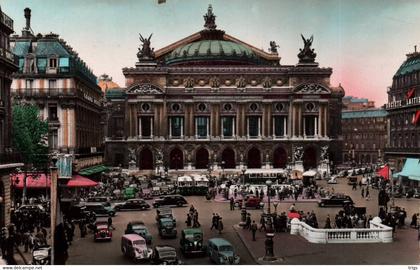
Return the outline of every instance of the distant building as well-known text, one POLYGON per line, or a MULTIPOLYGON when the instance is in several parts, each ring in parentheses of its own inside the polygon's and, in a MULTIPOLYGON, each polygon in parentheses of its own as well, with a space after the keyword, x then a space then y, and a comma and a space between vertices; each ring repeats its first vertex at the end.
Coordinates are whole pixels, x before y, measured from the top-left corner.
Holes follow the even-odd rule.
POLYGON ((364 109, 366 110, 352 111, 343 111, 341 119, 342 123, 343 145, 343 160, 344 164, 355 165, 369 165, 382 160, 384 150, 387 140, 387 112, 383 109, 364 109))
POLYGON ((112 77, 110 77, 106 74, 104 74, 100 76, 98 80, 98 85, 105 94, 109 89, 121 88, 120 87, 120 86, 116 83, 112 81, 112 77))
POLYGON ((10 189, 11 185, 10 178, 10 172, 23 164, 15 163, 18 161, 12 153, 11 142, 11 130, 12 126, 11 115, 10 89, 12 81, 12 73, 18 70, 17 60, 13 53, 10 51, 9 42, 9 35, 13 33, 13 20, 4 13, 2 11, 0 6, 0 228, 10 223, 11 194, 10 189))
MULTIPOLYGON (((402 171, 404 163, 407 158, 412 158, 419 161, 420 157, 420 54, 415 48, 415 52, 406 55, 407 59, 402 64, 393 77, 392 85, 388 90, 388 102, 385 107, 388 112, 389 126, 389 140, 388 145, 385 150, 385 158, 397 172, 402 171)), ((412 179, 412 183, 418 185, 420 182, 420 178, 416 179, 412 179)))
POLYGON ((351 96, 346 96, 342 98, 343 104, 343 111, 346 110, 360 110, 372 108, 375 108, 375 102, 367 99, 365 98, 359 98, 351 96))
POLYGON ((12 36, 11 41, 11 49, 19 59, 19 70, 14 74, 12 86, 12 94, 14 98, 27 100, 38 105, 41 110, 41 116, 48 120, 49 126, 48 142, 51 151, 73 154, 75 158, 73 165, 75 171, 102 163, 103 155, 102 145, 103 141, 103 94, 97 83, 97 78, 73 49, 62 39, 56 34, 34 35, 30 26, 31 11, 28 7, 25 11, 26 25, 21 36, 12 36))

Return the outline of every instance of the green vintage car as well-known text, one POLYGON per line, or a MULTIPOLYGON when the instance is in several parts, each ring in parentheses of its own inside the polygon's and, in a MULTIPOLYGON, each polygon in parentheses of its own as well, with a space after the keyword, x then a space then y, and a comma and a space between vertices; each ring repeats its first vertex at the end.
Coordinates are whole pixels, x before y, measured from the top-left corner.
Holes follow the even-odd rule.
POLYGON ((206 253, 206 247, 203 243, 203 232, 201 229, 197 228, 189 228, 182 230, 182 232, 180 242, 180 248, 181 250, 184 255, 205 255, 206 253))

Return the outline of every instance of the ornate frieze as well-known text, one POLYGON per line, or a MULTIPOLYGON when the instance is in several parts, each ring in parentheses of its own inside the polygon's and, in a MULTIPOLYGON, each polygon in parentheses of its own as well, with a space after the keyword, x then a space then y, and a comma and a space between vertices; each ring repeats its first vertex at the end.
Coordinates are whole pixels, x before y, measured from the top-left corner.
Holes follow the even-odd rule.
POLYGON ((144 83, 144 84, 135 85, 131 87, 127 90, 127 94, 131 94, 150 95, 159 95, 164 94, 162 90, 156 86, 148 83, 144 83))
POLYGON ((294 93, 299 94, 327 94, 331 93, 329 89, 324 86, 321 85, 316 83, 308 83, 300 85, 299 86, 295 88, 294 93))

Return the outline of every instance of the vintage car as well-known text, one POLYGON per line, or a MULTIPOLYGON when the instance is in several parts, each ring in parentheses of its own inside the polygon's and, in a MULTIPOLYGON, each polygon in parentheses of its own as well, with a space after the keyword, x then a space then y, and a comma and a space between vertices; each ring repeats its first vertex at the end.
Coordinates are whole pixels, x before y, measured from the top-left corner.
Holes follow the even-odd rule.
POLYGON ((343 207, 345 205, 352 205, 354 204, 353 201, 350 196, 349 196, 342 194, 335 194, 328 197, 324 198, 322 198, 318 203, 318 205, 321 207, 332 206, 339 206, 343 207))
POLYGON ((136 234, 144 238, 146 242, 146 243, 150 245, 152 241, 152 236, 149 231, 145 225, 142 221, 132 221, 128 223, 125 232, 125 234, 136 234))
POLYGON ((110 207, 111 205, 110 201, 112 200, 108 197, 104 196, 96 196, 94 197, 89 197, 87 200, 87 202, 100 203, 101 203, 106 207, 110 207))
POLYGON ((161 218, 158 222, 158 227, 159 235, 163 238, 176 238, 177 234, 177 231, 175 227, 174 222, 171 218, 161 218))
MULTIPOLYGON (((245 207, 249 208, 253 208, 258 209, 264 206, 260 198, 254 195, 249 194, 245 196, 245 207)), ((238 199, 235 201, 235 205, 238 207, 239 207, 244 204, 242 199, 238 199)))
POLYGON ((188 203, 183 196, 179 195, 168 195, 164 196, 159 197, 161 198, 156 199, 154 203, 153 204, 154 207, 157 208, 161 206, 172 206, 170 205, 177 206, 182 206, 188 203))
POLYGON ((147 260, 151 258, 149 257, 151 257, 153 250, 147 247, 146 242, 144 238, 136 234, 124 234, 121 239, 121 250, 124 255, 132 259, 137 260, 147 260))
POLYGON ((233 247, 230 242, 222 238, 213 238, 208 240, 208 252, 210 259, 211 260, 217 264, 239 264, 240 258, 239 256, 235 254, 233 247))
POLYGON ((194 255, 196 254, 201 255, 205 255, 206 251, 206 247, 203 243, 203 232, 201 229, 197 228, 190 228, 182 230, 180 242, 180 246, 181 252, 185 255, 194 255))
POLYGON ((172 210, 172 209, 171 209, 167 207, 164 208, 156 209, 156 222, 157 222, 162 218, 169 218, 173 220, 174 224, 175 227, 176 225, 176 220, 173 215, 172 210))
POLYGON ((150 205, 142 199, 130 199, 125 202, 118 204, 115 205, 114 208, 116 211, 129 210, 146 210, 150 208, 150 205))
POLYGON ((95 224, 94 241, 104 240, 108 240, 111 241, 112 239, 112 233, 109 228, 108 225, 108 223, 104 221, 97 221, 95 224))
POLYGON ((107 207, 105 206, 101 203, 85 203, 86 208, 89 212, 90 211, 94 212, 97 217, 102 217, 115 216, 116 212, 112 207, 107 207))
POLYGON ((153 251, 152 255, 151 260, 153 264, 166 265, 177 265, 182 264, 180 260, 178 259, 177 255, 176 250, 174 247, 167 245, 159 245, 154 248, 153 251))

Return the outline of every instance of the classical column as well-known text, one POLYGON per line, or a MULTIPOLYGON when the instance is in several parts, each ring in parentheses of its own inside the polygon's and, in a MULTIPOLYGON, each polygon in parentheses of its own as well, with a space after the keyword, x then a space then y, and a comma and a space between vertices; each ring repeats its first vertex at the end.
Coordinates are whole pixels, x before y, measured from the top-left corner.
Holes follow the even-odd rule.
POLYGON ((190 110, 189 118, 188 120, 190 124, 188 132, 189 134, 189 136, 193 137, 195 136, 194 129, 195 131, 194 121, 195 117, 194 110, 194 105, 192 104, 191 103, 189 111, 190 110))
POLYGON ((288 127, 287 131, 288 137, 290 137, 294 136, 293 131, 293 124, 292 124, 294 120, 294 107, 292 103, 289 105, 288 120, 288 127))
POLYGON ((304 118, 302 119, 303 121, 303 137, 306 138, 306 122, 304 118))
POLYGON ((138 135, 141 139, 142 135, 142 120, 140 116, 138 119, 139 124, 137 125, 139 126, 138 131, 138 135))
POLYGON ((262 117, 258 116, 258 138, 262 137, 261 136, 261 118, 262 117))
POLYGON ((261 133, 263 137, 268 136, 268 133, 266 133, 267 126, 266 122, 267 118, 267 111, 266 104, 262 104, 263 113, 262 116, 262 124, 260 128, 261 128, 261 132, 259 132, 260 135, 261 133))
POLYGON ((249 137, 249 119, 247 116, 246 121, 246 132, 245 132, 247 137, 249 137))
POLYGON ((184 103, 184 111, 185 127, 185 135, 188 136, 190 135, 190 124, 189 120, 190 112, 191 105, 186 103, 184 103))
POLYGON ((234 117, 232 117, 233 121, 232 119, 232 137, 235 137, 236 135, 236 128, 235 130, 236 122, 236 118, 234 117))
POLYGON ((150 135, 152 139, 153 137, 153 119, 155 118, 151 117, 150 122, 150 126, 151 134, 150 135))
POLYGON ((169 135, 169 138, 173 137, 172 136, 172 122, 170 118, 169 121, 169 133, 168 131, 169 135))
POLYGON ((315 129, 314 136, 317 137, 318 137, 318 117, 314 117, 314 125, 315 129))
POLYGON ((272 128, 272 137, 275 138, 276 138, 275 129, 276 129, 275 122, 276 117, 272 117, 272 122, 271 120, 272 128))
POLYGON ((183 138, 184 134, 184 118, 181 117, 180 120, 181 127, 180 131, 180 135, 182 135, 179 137, 183 138))
POLYGON ((327 137, 328 137, 328 105, 324 106, 324 136, 327 137))
MULTIPOLYGON (((298 136, 301 137, 302 137, 303 132, 302 131, 302 120, 303 122, 302 113, 302 108, 301 104, 298 104, 298 136)), ((303 129, 305 128, 304 125, 304 121, 303 124, 303 129)))
POLYGON ((285 117, 283 117, 283 127, 284 129, 283 133, 283 137, 286 137, 287 135, 287 118, 285 117))
POLYGON ((210 134, 210 120, 208 117, 206 123, 207 127, 207 131, 206 138, 209 138, 210 134))
POLYGON ((197 128, 198 120, 199 119, 195 118, 195 131, 194 136, 197 137, 198 137, 198 132, 197 134, 198 129, 197 128))
POLYGON ((324 106, 323 105, 319 105, 318 123, 318 128, 319 132, 318 133, 320 134, 316 134, 320 137, 323 137, 323 124, 322 126, 323 108, 324 106))

